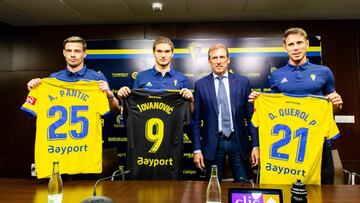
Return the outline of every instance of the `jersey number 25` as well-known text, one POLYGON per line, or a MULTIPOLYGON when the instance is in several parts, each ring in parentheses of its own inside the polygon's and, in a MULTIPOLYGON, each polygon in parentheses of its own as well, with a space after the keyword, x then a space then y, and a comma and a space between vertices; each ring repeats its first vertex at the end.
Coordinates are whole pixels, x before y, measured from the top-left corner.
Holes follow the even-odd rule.
POLYGON ((88 106, 71 106, 68 113, 67 109, 63 106, 58 105, 56 106, 52 106, 48 111, 48 118, 55 117, 58 112, 60 116, 58 120, 57 120, 49 126, 48 131, 48 140, 66 139, 68 133, 69 133, 72 138, 75 139, 81 139, 87 136, 88 134, 88 130, 89 122, 87 118, 83 116, 79 116, 78 113, 81 112, 87 112, 88 110, 88 106), (69 130, 69 132, 60 132, 56 132, 57 129, 62 126, 68 122, 68 118, 69 120, 69 126, 73 126, 79 123, 81 125, 81 129, 79 133, 75 130, 69 130), (70 114, 69 116, 67 115, 70 114))

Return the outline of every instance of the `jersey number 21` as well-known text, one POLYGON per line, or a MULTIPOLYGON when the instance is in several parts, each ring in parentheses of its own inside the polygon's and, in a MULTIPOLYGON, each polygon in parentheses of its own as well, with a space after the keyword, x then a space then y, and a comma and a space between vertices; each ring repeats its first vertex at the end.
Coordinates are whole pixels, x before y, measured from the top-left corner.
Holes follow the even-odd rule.
POLYGON ((291 130, 287 125, 282 124, 278 124, 273 127, 272 131, 272 135, 277 136, 282 132, 283 136, 283 138, 276 142, 271 145, 270 150, 270 158, 284 160, 288 160, 289 158, 289 154, 283 153, 278 152, 279 149, 289 144, 292 139, 298 139, 298 141, 296 157, 295 161, 298 163, 302 163, 304 160, 306 149, 307 138, 308 132, 308 128, 300 128, 293 132, 291 130))

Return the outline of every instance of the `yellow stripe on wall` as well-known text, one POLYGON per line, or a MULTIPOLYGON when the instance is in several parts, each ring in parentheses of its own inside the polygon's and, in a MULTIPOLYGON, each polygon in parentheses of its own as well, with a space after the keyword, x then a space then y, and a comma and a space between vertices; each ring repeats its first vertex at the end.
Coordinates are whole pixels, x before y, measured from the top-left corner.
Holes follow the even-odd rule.
MULTIPOLYGON (((152 54, 152 49, 88 49, 86 54, 139 54, 152 54)), ((255 53, 274 52, 285 52, 284 48, 282 47, 254 47, 252 48, 229 48, 229 52, 232 53, 255 53)), ((189 49, 185 48, 178 48, 174 49, 174 54, 190 54, 190 53, 189 49)), ((306 50, 309 52, 321 52, 321 47, 319 46, 312 46, 314 47, 310 47, 306 50)), ((208 48, 202 48, 200 53, 206 53, 208 52, 208 48)))

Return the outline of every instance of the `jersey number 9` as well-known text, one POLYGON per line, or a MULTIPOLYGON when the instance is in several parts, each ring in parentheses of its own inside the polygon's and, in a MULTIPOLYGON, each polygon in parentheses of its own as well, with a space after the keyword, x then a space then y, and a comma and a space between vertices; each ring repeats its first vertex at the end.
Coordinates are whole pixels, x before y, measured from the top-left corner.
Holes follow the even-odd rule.
POLYGON ((148 141, 149 140, 151 142, 155 142, 149 151, 149 153, 156 153, 158 150, 162 142, 164 135, 164 124, 162 120, 158 118, 152 118, 148 120, 147 121, 145 127, 145 135, 148 141))

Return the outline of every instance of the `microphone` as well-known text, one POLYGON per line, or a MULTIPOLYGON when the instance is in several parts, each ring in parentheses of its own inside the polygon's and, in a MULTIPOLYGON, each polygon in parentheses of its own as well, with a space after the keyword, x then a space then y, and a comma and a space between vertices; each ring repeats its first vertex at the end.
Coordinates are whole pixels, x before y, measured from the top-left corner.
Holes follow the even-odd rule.
POLYGON ((239 179, 245 181, 249 183, 251 183, 253 189, 254 187, 255 189, 254 183, 252 179, 249 180, 242 177, 239 177, 239 179))
POLYGON ((117 170, 110 176, 97 180, 93 188, 93 196, 86 199, 81 202, 82 203, 99 203, 97 202, 106 203, 113 203, 114 201, 107 197, 103 196, 97 196, 96 193, 96 188, 98 183, 104 180, 111 179, 113 182, 114 177, 121 176, 123 176, 123 180, 124 179, 124 175, 130 173, 130 170, 124 171, 117 170), (119 172, 121 173, 118 173, 119 172))

